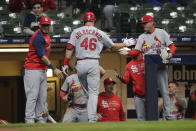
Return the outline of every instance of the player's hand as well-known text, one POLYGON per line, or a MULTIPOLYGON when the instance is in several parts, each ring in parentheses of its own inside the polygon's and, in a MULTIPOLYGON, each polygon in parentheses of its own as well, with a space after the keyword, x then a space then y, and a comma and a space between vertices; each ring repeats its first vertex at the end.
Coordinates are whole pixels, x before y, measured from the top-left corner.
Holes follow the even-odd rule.
POLYGON ((119 53, 122 55, 128 55, 128 50, 121 50, 119 53))
POLYGON ((62 70, 65 75, 68 76, 67 72, 69 68, 69 66, 68 65, 64 65, 63 67, 62 65, 62 70))
POLYGON ((97 113, 98 120, 101 120, 102 119, 102 115, 99 113, 97 113))
POLYGON ((172 53, 168 53, 168 55, 167 60, 171 59, 173 56, 173 54, 172 53))
POLYGON ((68 95, 66 95, 62 98, 66 103, 68 100, 68 95))
POLYGON ((64 77, 62 71, 56 68, 54 71, 54 73, 58 78, 63 79, 64 77))
POLYGON ((127 47, 130 46, 136 45, 135 44, 135 40, 132 38, 128 39, 124 39, 123 42, 127 47))

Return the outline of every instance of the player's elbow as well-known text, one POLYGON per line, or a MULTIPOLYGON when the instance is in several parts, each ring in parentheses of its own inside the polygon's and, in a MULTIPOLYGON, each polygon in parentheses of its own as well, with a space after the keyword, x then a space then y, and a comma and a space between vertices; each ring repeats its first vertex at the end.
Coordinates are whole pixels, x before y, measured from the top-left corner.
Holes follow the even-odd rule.
POLYGON ((37 51, 37 53, 38 57, 42 59, 45 55, 45 52, 39 51, 37 51))

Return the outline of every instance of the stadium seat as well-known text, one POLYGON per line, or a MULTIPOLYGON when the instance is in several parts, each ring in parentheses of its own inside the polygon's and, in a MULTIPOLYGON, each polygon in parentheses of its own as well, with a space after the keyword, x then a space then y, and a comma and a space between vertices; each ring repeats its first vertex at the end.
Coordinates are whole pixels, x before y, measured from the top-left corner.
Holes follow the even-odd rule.
POLYGON ((9 4, 5 1, 7 0, 0 0, 0 5, 6 5, 9 4))
POLYGON ((133 7, 129 4, 121 4, 115 7, 115 12, 118 13, 129 13, 130 11, 130 7, 133 7))

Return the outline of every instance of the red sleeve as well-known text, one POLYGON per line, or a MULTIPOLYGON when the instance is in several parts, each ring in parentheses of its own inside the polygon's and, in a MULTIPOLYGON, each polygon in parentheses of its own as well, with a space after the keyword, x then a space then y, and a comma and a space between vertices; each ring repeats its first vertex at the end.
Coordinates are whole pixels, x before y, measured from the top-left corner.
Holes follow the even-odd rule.
POLYGON ((135 57, 139 55, 140 53, 140 51, 136 49, 129 51, 128 54, 133 57, 135 57))
POLYGON ((129 69, 128 70, 128 66, 127 64, 125 71, 125 73, 123 77, 123 82, 127 84, 129 83, 131 79, 131 75, 129 69))
POLYGON ((171 53, 175 54, 175 52, 176 48, 174 44, 170 44, 169 47, 171 53))
POLYGON ((121 101, 120 102, 120 112, 119 113, 120 121, 126 121, 125 115, 121 101))
POLYGON ((67 95, 67 92, 61 90, 60 93, 60 98, 64 99, 62 98, 67 95))
POLYGON ((71 50, 75 47, 71 44, 69 43, 68 43, 66 49, 71 50))

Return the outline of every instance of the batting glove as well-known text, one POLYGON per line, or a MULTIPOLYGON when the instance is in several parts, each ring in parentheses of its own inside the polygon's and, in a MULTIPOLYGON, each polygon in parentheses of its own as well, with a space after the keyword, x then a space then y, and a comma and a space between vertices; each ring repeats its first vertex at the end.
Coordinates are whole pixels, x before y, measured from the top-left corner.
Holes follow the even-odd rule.
POLYGON ((63 67, 62 65, 62 70, 65 75, 68 76, 67 71, 69 68, 69 66, 68 65, 64 65, 63 67))
POLYGON ((160 55, 163 61, 166 61, 168 57, 168 50, 169 49, 165 48, 161 50, 161 54, 160 55))

